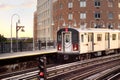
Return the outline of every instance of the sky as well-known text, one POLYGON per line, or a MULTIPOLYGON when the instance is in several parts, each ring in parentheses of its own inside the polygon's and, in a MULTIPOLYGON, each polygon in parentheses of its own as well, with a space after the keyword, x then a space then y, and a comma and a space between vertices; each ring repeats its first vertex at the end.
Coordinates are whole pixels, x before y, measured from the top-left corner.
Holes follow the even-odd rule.
POLYGON ((12 25, 12 36, 15 37, 16 35, 16 21, 17 23, 19 18, 17 15, 18 15, 20 16, 20 23, 17 25, 21 26, 25 26, 24 31, 25 29, 25 32, 21 32, 21 30, 18 31, 18 36, 21 37, 33 37, 33 22, 34 12, 36 9, 37 0, 0 0, 0 34, 4 36, 5 37, 10 38, 11 36, 11 23, 12 25), (16 14, 18 14, 16 15, 15 16, 12 15, 16 14), (13 16, 13 17, 14 18, 10 18, 12 17, 13 16), (12 24, 11 22, 12 20, 12 24))

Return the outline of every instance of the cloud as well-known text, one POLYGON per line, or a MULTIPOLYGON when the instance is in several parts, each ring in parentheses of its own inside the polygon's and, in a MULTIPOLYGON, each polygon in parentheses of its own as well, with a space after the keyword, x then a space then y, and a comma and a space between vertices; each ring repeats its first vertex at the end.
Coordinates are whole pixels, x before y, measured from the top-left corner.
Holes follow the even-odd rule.
POLYGON ((20 6, 24 8, 30 8, 36 5, 36 0, 25 0, 25 2, 23 2, 20 6))
POLYGON ((36 2, 38 1, 34 0, 24 0, 18 1, 20 0, 14 0, 12 4, 12 2, 10 3, 1 3, 0 1, 0 10, 9 10, 17 8, 31 8, 36 6, 36 2))
POLYGON ((9 5, 0 3, 0 10, 9 10, 14 8, 15 6, 13 5, 9 5))

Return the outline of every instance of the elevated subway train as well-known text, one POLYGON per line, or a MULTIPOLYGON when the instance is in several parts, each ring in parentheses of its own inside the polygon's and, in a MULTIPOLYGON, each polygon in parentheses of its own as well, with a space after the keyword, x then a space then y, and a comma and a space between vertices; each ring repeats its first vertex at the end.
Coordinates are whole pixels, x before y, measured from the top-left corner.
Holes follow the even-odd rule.
POLYGON ((114 53, 120 52, 120 32, 119 30, 105 29, 92 28, 88 29, 71 28, 63 28, 59 30, 58 29, 57 36, 57 50, 59 54, 68 55, 75 55, 73 54, 79 55, 79 59, 84 58, 90 58, 94 56, 99 56, 106 55, 114 53))

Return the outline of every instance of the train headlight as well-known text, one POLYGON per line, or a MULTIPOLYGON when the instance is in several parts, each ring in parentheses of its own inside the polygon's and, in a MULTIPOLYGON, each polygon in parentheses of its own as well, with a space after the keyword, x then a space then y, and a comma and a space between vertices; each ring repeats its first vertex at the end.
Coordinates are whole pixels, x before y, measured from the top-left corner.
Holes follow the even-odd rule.
POLYGON ((57 47, 58 51, 61 51, 61 45, 59 43, 57 47))
POLYGON ((78 44, 73 44, 73 51, 77 51, 78 49, 78 44))

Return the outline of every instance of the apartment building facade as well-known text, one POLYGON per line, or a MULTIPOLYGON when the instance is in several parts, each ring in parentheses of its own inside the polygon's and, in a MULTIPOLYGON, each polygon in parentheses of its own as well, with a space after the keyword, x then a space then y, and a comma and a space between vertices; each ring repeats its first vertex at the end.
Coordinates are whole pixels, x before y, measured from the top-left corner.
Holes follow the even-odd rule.
POLYGON ((52 1, 50 0, 37 0, 37 42, 39 40, 43 42, 49 41, 53 41, 53 30, 52 23, 53 19, 52 14, 52 1))
POLYGON ((56 39, 56 34, 58 29, 65 27, 74 27, 83 29, 88 28, 105 28, 116 29, 120 29, 120 0, 56 0, 53 5, 53 15, 54 25, 53 32, 54 36, 53 36, 55 41, 56 39))
POLYGON ((120 29, 120 0, 37 0, 37 40, 46 41, 53 41, 57 39, 57 30, 64 27, 72 27, 84 29, 87 28, 105 28, 116 29, 120 29), (54 25, 51 24, 54 22, 54 25))

